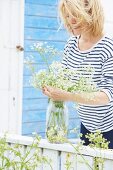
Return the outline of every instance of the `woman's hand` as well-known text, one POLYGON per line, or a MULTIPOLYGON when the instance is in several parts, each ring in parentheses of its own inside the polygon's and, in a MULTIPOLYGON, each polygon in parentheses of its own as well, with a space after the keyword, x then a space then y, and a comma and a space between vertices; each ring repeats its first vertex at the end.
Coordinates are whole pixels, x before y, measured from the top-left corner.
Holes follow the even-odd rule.
POLYGON ((88 92, 84 93, 75 93, 67 92, 63 90, 56 88, 48 86, 44 86, 42 90, 45 95, 47 95, 47 96, 55 101, 72 101, 80 104, 89 105, 105 105, 109 103, 109 99, 107 95, 105 94, 107 93, 101 92, 103 91, 93 92, 90 94, 88 92), (87 96, 91 95, 92 97, 90 98, 87 96))
POLYGON ((69 95, 70 93, 65 91, 58 88, 50 87, 51 86, 46 86, 42 88, 43 93, 49 97, 50 98, 54 100, 55 101, 67 101, 71 99, 69 99, 69 95))

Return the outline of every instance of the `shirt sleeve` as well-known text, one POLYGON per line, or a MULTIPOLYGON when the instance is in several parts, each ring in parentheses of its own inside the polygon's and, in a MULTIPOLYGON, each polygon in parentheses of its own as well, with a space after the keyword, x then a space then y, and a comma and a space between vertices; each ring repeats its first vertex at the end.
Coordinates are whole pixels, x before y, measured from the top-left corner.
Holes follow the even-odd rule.
POLYGON ((110 101, 113 101, 113 57, 111 57, 105 61, 102 67, 102 77, 100 85, 100 90, 106 93, 109 98, 110 101))
POLYGON ((63 55, 63 57, 62 62, 61 62, 64 67, 67 68, 68 55, 68 43, 67 43, 64 48, 63 55))

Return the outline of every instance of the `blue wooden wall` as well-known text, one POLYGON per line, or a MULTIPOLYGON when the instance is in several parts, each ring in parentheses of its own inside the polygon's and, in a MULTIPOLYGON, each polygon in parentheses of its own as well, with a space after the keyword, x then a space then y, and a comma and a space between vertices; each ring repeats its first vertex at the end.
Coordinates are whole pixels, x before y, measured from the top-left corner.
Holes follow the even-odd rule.
MULTIPOLYGON (((58 30, 59 27, 57 9, 57 0, 26 0, 25 3, 25 37, 24 35, 25 41, 25 50, 24 57, 25 59, 31 56, 31 55, 34 56, 35 60, 34 66, 38 69, 37 70, 41 69, 45 67, 44 62, 39 56, 36 51, 32 50, 31 46, 38 41, 43 41, 43 42, 47 41, 48 45, 53 45, 60 50, 63 50, 65 43, 69 36, 64 29, 58 30)), ((46 117, 47 99, 42 93, 42 92, 37 90, 32 87, 31 86, 29 82, 31 75, 31 74, 28 68, 24 65, 23 86, 23 107, 22 128, 22 134, 25 135, 32 136, 32 133, 35 132, 39 133, 42 137, 45 137, 45 121, 46 117)), ((68 103, 69 109, 69 129, 73 129, 75 127, 79 125, 79 121, 78 116, 75 109, 72 103, 68 103)), ((75 137, 75 134, 70 134, 69 137, 75 137)))

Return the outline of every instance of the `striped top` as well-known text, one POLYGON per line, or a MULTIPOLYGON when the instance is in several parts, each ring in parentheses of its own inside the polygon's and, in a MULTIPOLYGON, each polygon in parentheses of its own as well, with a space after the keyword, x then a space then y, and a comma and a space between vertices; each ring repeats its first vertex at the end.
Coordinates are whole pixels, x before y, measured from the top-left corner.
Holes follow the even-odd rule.
MULTIPOLYGON (((109 104, 105 105, 100 105, 96 106, 90 105, 84 105, 80 104, 78 110, 79 115, 81 120, 83 124, 89 131, 94 132, 97 130, 101 130, 101 132, 106 132, 113 129, 113 40, 106 36, 105 36, 100 40, 91 48, 89 50, 81 51, 79 50, 78 45, 78 37, 72 36, 68 41, 64 49, 64 57, 62 62, 65 67, 71 69, 75 69, 77 70, 81 68, 86 67, 86 65, 91 65, 94 69, 95 70, 93 75, 91 76, 95 84, 96 82, 97 89, 99 89, 105 92, 108 96, 110 100, 109 104)), ((76 82, 78 77, 75 77, 75 82, 76 82)))

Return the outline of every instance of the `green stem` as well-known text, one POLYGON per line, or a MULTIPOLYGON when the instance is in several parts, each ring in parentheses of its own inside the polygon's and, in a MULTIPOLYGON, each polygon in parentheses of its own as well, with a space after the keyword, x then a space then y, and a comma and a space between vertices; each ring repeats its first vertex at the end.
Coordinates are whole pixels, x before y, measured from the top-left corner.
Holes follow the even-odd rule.
POLYGON ((78 153, 82 158, 86 165, 92 170, 94 169, 89 165, 87 161, 81 153, 71 142, 67 140, 67 144, 68 142, 78 153))
POLYGON ((49 66, 49 65, 46 58, 42 53, 37 50, 40 55, 46 64, 49 71, 50 71, 49 66))

